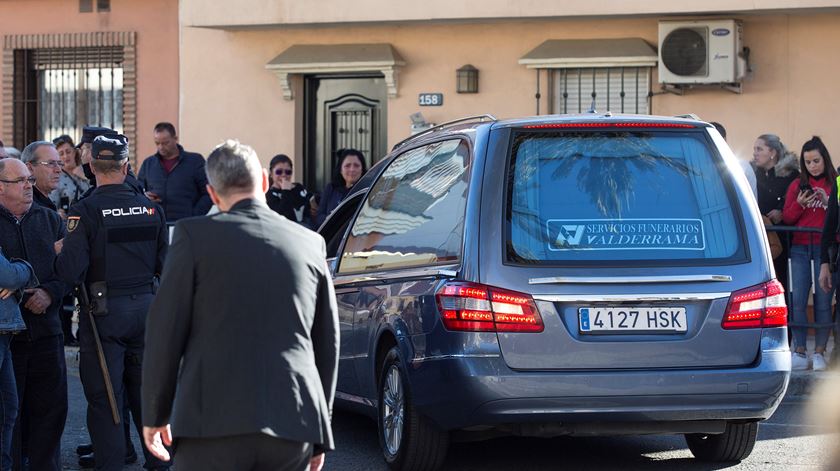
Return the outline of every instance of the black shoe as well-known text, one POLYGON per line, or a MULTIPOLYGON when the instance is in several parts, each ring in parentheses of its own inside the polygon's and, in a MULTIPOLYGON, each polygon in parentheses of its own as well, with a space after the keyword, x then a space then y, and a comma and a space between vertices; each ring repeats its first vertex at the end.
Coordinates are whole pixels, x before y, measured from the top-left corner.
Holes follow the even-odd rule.
POLYGON ((78 462, 80 468, 94 468, 95 464, 94 453, 90 453, 85 455, 80 456, 78 462))
POLYGON ((81 456, 83 455, 87 455, 93 453, 93 445, 89 443, 77 446, 76 451, 77 455, 81 456))
MULTIPOLYGON (((79 457, 78 465, 82 468, 95 468, 95 455, 91 453, 79 457)), ((138 456, 132 448, 129 452, 126 453, 124 464, 132 464, 138 462, 138 456)))

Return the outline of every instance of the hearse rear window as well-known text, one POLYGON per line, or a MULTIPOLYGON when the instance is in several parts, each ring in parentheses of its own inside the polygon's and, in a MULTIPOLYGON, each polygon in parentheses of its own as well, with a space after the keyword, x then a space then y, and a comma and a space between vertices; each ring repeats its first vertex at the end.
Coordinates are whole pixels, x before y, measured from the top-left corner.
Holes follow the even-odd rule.
POLYGON ((523 132, 515 135, 512 147, 511 166, 508 171, 507 232, 507 257, 509 262, 524 263, 573 264, 586 261, 627 262, 648 261, 653 264, 670 263, 675 260, 697 261, 703 263, 713 261, 733 261, 745 257, 740 231, 730 199, 733 194, 724 184, 718 157, 712 154, 702 133, 663 131, 640 132, 610 131, 587 132, 567 131, 563 132, 523 132))

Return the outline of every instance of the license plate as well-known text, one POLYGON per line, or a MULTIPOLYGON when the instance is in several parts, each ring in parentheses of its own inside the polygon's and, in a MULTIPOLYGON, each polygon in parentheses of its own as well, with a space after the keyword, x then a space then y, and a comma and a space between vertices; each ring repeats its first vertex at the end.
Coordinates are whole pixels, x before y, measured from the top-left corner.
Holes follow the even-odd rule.
POLYGON ((636 333, 640 332, 653 333, 677 333, 686 332, 687 328, 686 308, 682 307, 630 307, 620 306, 608 307, 587 307, 579 309, 579 318, 580 332, 585 334, 606 333, 636 333))

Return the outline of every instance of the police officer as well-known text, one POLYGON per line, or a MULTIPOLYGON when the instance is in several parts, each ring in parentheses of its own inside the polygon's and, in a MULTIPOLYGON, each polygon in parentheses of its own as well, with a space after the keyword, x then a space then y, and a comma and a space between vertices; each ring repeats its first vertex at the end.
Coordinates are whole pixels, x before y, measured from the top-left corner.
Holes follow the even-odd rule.
MULTIPOLYGON (((106 127, 90 126, 84 126, 81 139, 77 145, 81 153, 82 166, 85 176, 89 179, 90 187, 80 198, 80 200, 85 198, 91 194, 95 189, 97 184, 95 176, 91 168, 91 146, 94 139, 99 136, 113 137, 118 135, 117 131, 106 127)), ((124 183, 128 185, 138 193, 144 193, 142 184, 137 179, 132 170, 129 163, 128 172, 124 183)))
MULTIPOLYGON (((61 252, 56 261, 56 272, 61 279, 71 283, 82 283, 88 295, 80 317, 79 333, 80 349, 79 370, 88 405, 87 422, 93 444, 96 470, 120 470, 123 466, 126 451, 122 427, 114 423, 122 408, 123 399, 127 399, 136 424, 140 417, 140 383, 146 313, 153 298, 155 278, 161 271, 167 244, 165 219, 159 207, 125 183, 128 167, 128 141, 123 135, 101 135, 92 140, 91 169, 97 181, 97 188, 91 195, 72 206, 68 215, 68 234, 57 248, 61 252), (103 367, 100 363, 95 329, 98 334, 113 393, 108 394, 103 367)), ((144 448, 147 469, 166 469, 167 465, 150 455, 144 448)))
MULTIPOLYGON (((81 153, 82 166, 85 176, 89 179, 90 187, 78 198, 81 200, 91 195, 96 187, 96 179, 91 167, 91 152, 93 140, 98 136, 115 137, 120 133, 110 128, 95 126, 84 126, 82 135, 77 146, 81 153)), ((124 433, 126 444, 126 451, 125 464, 137 462, 137 456, 130 435, 130 420, 127 401, 124 401, 123 415, 124 419, 124 433)), ((91 468, 95 466, 92 444, 88 443, 77 447, 76 451, 79 456, 79 465, 84 468, 91 468)), ((128 172, 125 182, 138 193, 143 193, 142 184, 135 178, 129 163, 128 172)))

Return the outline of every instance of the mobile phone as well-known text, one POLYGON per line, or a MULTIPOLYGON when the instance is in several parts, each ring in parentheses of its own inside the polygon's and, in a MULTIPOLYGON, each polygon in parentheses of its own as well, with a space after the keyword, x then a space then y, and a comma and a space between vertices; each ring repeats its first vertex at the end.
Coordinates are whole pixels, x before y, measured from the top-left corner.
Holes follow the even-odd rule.
POLYGON ((810 184, 806 183, 804 184, 800 184, 799 187, 799 191, 801 192, 805 191, 808 195, 809 194, 813 192, 813 188, 810 184))

